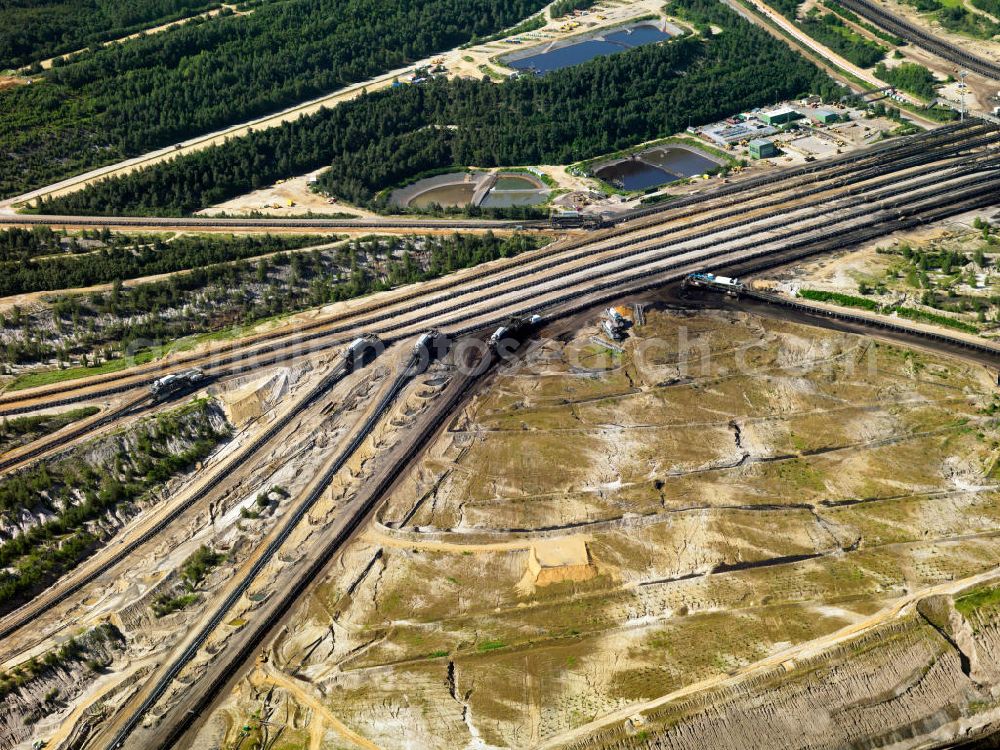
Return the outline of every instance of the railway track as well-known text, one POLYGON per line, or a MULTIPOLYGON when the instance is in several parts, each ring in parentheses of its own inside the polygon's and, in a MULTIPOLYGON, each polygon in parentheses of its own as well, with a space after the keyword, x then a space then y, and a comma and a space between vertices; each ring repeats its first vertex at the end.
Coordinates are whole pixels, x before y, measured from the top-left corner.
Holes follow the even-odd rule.
MULTIPOLYGON (((243 371, 239 363, 269 352, 298 347, 303 354, 315 349, 302 346, 329 334, 354 330, 357 326, 380 321, 377 315, 360 321, 361 310, 344 317, 307 324, 292 331, 278 331, 254 337, 236 353, 221 357, 217 354, 185 356, 171 362, 169 368, 160 365, 141 368, 57 387, 7 395, 0 400, 0 415, 9 415, 31 411, 42 406, 58 406, 112 395, 143 386, 165 372, 208 363, 221 375, 243 371), (222 371, 223 365, 235 365, 229 372, 222 371)), ((795 179, 782 187, 778 196, 748 207, 762 209, 789 203, 788 192, 799 198, 815 195, 911 167, 987 145, 1000 136, 995 129, 983 124, 965 124, 895 145, 891 149, 883 148, 868 156, 833 165, 830 172, 793 170, 795 179)), ((729 211, 712 215, 708 220, 717 221, 740 216, 748 210, 742 186, 734 185, 736 196, 720 200, 694 200, 687 207, 677 206, 658 210, 659 215, 646 214, 637 222, 630 222, 591 238, 521 256, 502 267, 495 266, 430 286, 435 291, 465 284, 476 278, 489 279, 502 273, 535 263, 544 258, 554 258, 552 265, 572 262, 589 253, 596 243, 618 242, 620 247, 635 243, 635 234, 668 221, 675 222, 709 211, 730 207, 729 211)), ((395 305, 408 300, 423 300, 412 307, 424 306, 429 295, 425 286, 398 296, 391 304, 395 305)), ((509 279, 496 279, 481 286, 483 290, 509 279)), ((658 229, 656 236, 666 236, 678 229, 658 229)), ((365 306, 364 311, 376 312, 380 305, 365 306)))
POLYGON ((129 400, 125 403, 72 427, 67 431, 60 430, 48 438, 42 438, 29 444, 26 449, 12 455, 4 454, 0 461, 0 473, 22 466, 52 451, 56 446, 63 445, 114 423, 149 401, 149 395, 143 394, 129 400))
POLYGON ((932 342, 941 343, 975 352, 1000 356, 1000 346, 985 341, 979 342, 956 336, 951 336, 942 332, 919 329, 914 327, 900 324, 885 316, 877 318, 854 314, 847 311, 804 304, 779 295, 751 290, 747 290, 740 295, 754 300, 791 309, 813 316, 820 316, 861 325, 908 336, 917 336, 932 342))
MULTIPOLYGON (((889 217, 879 215, 874 221, 833 231, 820 237, 813 236, 787 248, 787 252, 777 254, 766 242, 716 258, 713 265, 720 268, 738 262, 762 267, 794 257, 850 245, 884 233, 912 227, 992 202, 1000 185, 1000 175, 993 175, 993 179, 984 184, 951 189, 933 197, 903 198, 893 207, 874 212, 892 211, 896 215, 889 217)), ((154 745, 161 748, 171 747, 190 728, 192 719, 229 680, 252 654, 306 587, 321 574, 326 565, 352 536, 375 507, 397 473, 387 476, 356 510, 310 565, 298 573, 290 586, 275 594, 279 599, 256 624, 254 633, 242 636, 237 647, 221 653, 219 666, 212 670, 205 685, 189 689, 200 690, 195 706, 179 715, 177 711, 166 716, 154 745)), ((253 581, 249 575, 224 602, 197 634, 157 677, 155 683, 144 693, 140 702, 129 713, 106 746, 114 748, 122 747, 145 715, 167 691, 172 683, 253 581)), ((665 267, 631 269, 625 277, 604 282, 584 300, 578 290, 539 304, 524 306, 514 311, 520 314, 568 303, 560 312, 591 306, 603 295, 616 296, 680 279, 693 269, 705 267, 704 259, 688 259, 673 262, 665 267)), ((392 398, 402 390, 398 380, 335 463, 341 466, 360 443, 360 436, 368 432, 387 410, 392 398)), ((321 487, 334 476, 329 469, 304 502, 304 506, 321 495, 321 487)), ((416 444, 422 444, 431 430, 417 436, 416 444)), ((462 334, 474 329, 471 324, 453 333, 462 334)), ((410 458, 408 453, 398 465, 402 468, 410 458)), ((150 736, 143 736, 143 746, 149 742, 150 736)))
POLYGON ((212 473, 210 479, 187 498, 140 535, 118 548, 110 549, 99 568, 81 573, 64 586, 55 586, 0 620, 0 640, 8 637, 34 621, 40 614, 56 606, 121 562, 143 545, 155 538, 192 506, 204 499, 240 467, 250 461, 297 417, 348 374, 351 366, 343 357, 331 371, 314 386, 287 412, 279 417, 259 436, 249 445, 237 452, 212 473))
POLYGON ((253 581, 273 558, 293 531, 322 496, 328 485, 370 434, 403 389, 418 372, 418 368, 423 358, 414 352, 401 372, 382 396, 373 412, 367 416, 348 442, 340 451, 287 520, 283 521, 278 532, 256 558, 245 575, 228 593, 215 612, 189 640, 182 652, 173 659, 160 678, 139 706, 106 745, 111 748, 119 748, 145 714, 162 696, 172 681, 191 660, 215 629, 221 624, 227 613, 247 591, 253 581))
MULTIPOLYGON (((453 300, 451 306, 437 309, 434 314, 459 313, 466 303, 456 301, 479 292, 495 293, 506 284, 505 294, 530 290, 540 280, 520 281, 525 272, 535 274, 554 269, 558 272, 570 264, 588 258, 588 263, 572 271, 607 268, 609 263, 625 260, 637 254, 637 244, 678 234, 678 229, 657 229, 643 231, 638 240, 631 234, 627 240, 613 239, 597 253, 585 244, 578 250, 563 248, 551 253, 543 253, 522 264, 529 267, 494 276, 499 269, 488 270, 473 278, 489 278, 470 287, 462 286, 437 296, 417 292, 408 296, 420 298, 418 302, 405 306, 391 306, 388 310, 368 317, 354 318, 331 327, 329 323, 320 324, 323 330, 313 334, 302 334, 293 343, 296 355, 310 354, 346 343, 342 336, 352 336, 360 329, 371 329, 383 336, 389 336, 419 321, 401 320, 401 316, 416 312, 426 313, 431 305, 453 300), (326 339, 330 340, 308 345, 309 340, 326 339)), ((990 179, 988 168, 1000 166, 1000 156, 957 157, 910 174, 902 183, 894 173, 896 169, 923 164, 939 157, 932 150, 922 149, 920 153, 885 165, 873 167, 837 179, 836 186, 847 186, 836 205, 838 209, 861 205, 856 213, 865 213, 869 201, 882 200, 967 175, 966 185, 976 185, 990 179)), ((710 215, 709 226, 731 219, 730 227, 745 227, 752 236, 794 225, 802 220, 801 211, 806 208, 820 208, 825 211, 830 206, 828 197, 821 197, 787 211, 788 198, 771 199, 755 206, 755 213, 748 214, 744 206, 710 215), (782 203, 786 204, 787 217, 758 228, 761 210, 782 203)), ((29 461, 105 425, 134 408, 135 400, 94 422, 81 425, 71 432, 54 435, 35 444, 29 451, 0 461, 0 471, 23 466, 29 461)), ((226 366, 209 376, 209 380, 289 359, 290 353, 279 346, 263 348, 273 353, 266 359, 250 359, 262 351, 232 355, 214 364, 226 366)), ((705 249, 718 240, 720 228, 714 226, 692 233, 687 231, 680 241, 687 244, 683 252, 705 249), (708 241, 692 246, 688 243, 699 238, 708 241)), ((824 195, 831 190, 830 184, 796 191, 797 196, 824 195)), ((677 253, 669 243, 656 249, 667 248, 661 258, 677 253)), ((795 228, 777 239, 790 239, 801 230, 795 228)), ((121 386, 99 393, 103 395, 130 388, 121 386)), ((984 145, 988 138, 977 138, 971 143, 976 146, 984 145)), ((76 399, 70 397, 61 401, 67 403, 76 399)), ((99 394, 88 393, 88 399, 99 394)))
MULTIPOLYGON (((746 222, 734 222, 720 229, 701 231, 675 242, 662 242, 659 230, 639 237, 639 241, 618 238, 601 252, 608 254, 579 267, 567 276, 556 263, 549 267, 558 271, 539 280, 520 281, 492 298, 491 304, 468 312, 469 303, 456 301, 462 296, 476 293, 465 290, 445 295, 446 306, 433 311, 423 302, 420 310, 450 325, 455 336, 476 330, 506 314, 526 314, 558 306, 594 304, 594 299, 614 296, 674 280, 692 270, 723 267, 738 262, 773 263, 853 242, 992 202, 1000 185, 996 164, 987 157, 971 173, 977 177, 950 188, 933 169, 921 176, 923 187, 915 190, 912 184, 891 185, 883 181, 876 190, 862 191, 834 209, 834 218, 819 215, 784 217, 775 223, 758 216, 746 222), (710 235, 740 230, 738 238, 714 239, 710 235), (758 231, 746 232, 747 225, 759 223, 758 231), (542 285, 533 295, 523 292, 542 285)), ((167 517, 145 535, 102 561, 102 568, 92 578, 120 562, 140 545, 158 535, 172 520, 167 517)), ((0 636, 5 636, 32 620, 54 602, 50 599, 6 622, 0 636)), ((393 322, 390 327, 400 338, 428 323, 428 315, 420 314, 411 319, 393 322)), ((263 442, 227 462, 219 477, 250 459, 263 442)), ((61 591, 60 601, 79 590, 88 581, 80 579, 61 591)), ((204 497, 222 478, 193 497, 185 508, 204 497)), ((398 318, 400 310, 382 313, 384 317, 398 318)), ((948 169, 963 168, 948 161, 948 169)))
MULTIPOLYGON (((893 172, 860 172, 875 184, 850 188, 828 217, 820 209, 804 216, 783 216, 773 220, 757 215, 713 229, 698 229, 666 242, 677 230, 631 230, 581 244, 572 250, 578 258, 596 256, 567 273, 558 258, 536 258, 505 278, 506 289, 496 278, 465 289, 446 290, 432 305, 426 300, 410 305, 411 318, 400 320, 405 311, 392 307, 376 314, 383 321, 393 320, 380 331, 394 333, 390 341, 409 336, 434 322, 447 324, 452 335, 462 335, 480 329, 509 314, 527 314, 552 309, 584 309, 602 299, 661 285, 694 270, 721 269, 736 263, 773 264, 877 236, 994 202, 1000 188, 1000 171, 993 155, 956 157, 951 152, 938 153, 943 165, 931 166, 894 185, 893 172), (484 291, 490 292, 489 303, 470 309, 484 291), (961 186, 947 184, 962 178, 961 186), (526 277, 531 274, 541 275, 532 281, 526 277), (736 231, 737 237, 720 237, 736 231), (589 246, 604 243, 596 251, 589 246)), ((141 538, 106 557, 88 579, 78 578, 59 590, 59 597, 39 597, 38 603, 3 621, 0 637, 6 637, 68 597, 163 531, 179 514, 216 488, 224 476, 253 457, 253 451, 232 458, 209 487, 202 488, 180 511, 163 520, 141 538)), ((370 318, 344 324, 344 332, 356 333, 370 318)), ((726 218, 738 217, 742 210, 723 212, 726 218)), ((810 209, 831 205, 826 197, 810 209)), ((336 343, 332 341, 321 344, 327 350, 336 343)), ((805 212, 801 205, 791 212, 805 212)), ((250 448, 259 450, 263 441, 250 448)))
POLYGON ((929 52, 994 81, 1000 81, 1000 65, 978 56, 974 55, 955 45, 931 34, 915 25, 893 14, 870 0, 838 0, 844 6, 886 30, 924 49, 929 52))
POLYGON ((309 229, 412 229, 416 231, 450 229, 458 230, 481 229, 511 230, 516 227, 533 228, 548 228, 550 223, 537 220, 421 219, 362 218, 358 219, 283 219, 183 217, 83 216, 32 214, 0 214, 0 225, 29 225, 142 228, 212 228, 251 229, 262 232, 274 229, 300 228, 309 229))

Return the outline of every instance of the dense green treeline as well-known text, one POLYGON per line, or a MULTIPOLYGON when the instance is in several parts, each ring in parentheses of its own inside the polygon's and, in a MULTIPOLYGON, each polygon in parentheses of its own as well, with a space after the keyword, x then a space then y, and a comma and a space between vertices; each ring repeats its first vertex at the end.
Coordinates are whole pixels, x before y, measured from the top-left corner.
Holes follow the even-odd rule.
POLYGON ((808 35, 854 64, 864 68, 872 67, 884 58, 887 50, 884 46, 867 38, 844 22, 845 18, 856 24, 865 28, 891 44, 903 44, 902 40, 884 32, 865 22, 852 12, 833 0, 825 0, 824 4, 831 12, 821 12, 819 5, 814 7, 802 18, 798 18, 802 0, 771 0, 771 5, 808 35))
POLYGON ((126 288, 116 284, 107 292, 63 294, 52 300, 51 310, 26 312, 16 309, 0 318, 7 343, 0 347, 0 364, 13 365, 55 360, 63 364, 95 364, 148 348, 155 342, 173 342, 185 337, 213 332, 226 328, 252 325, 260 320, 440 276, 456 270, 515 255, 542 246, 547 238, 519 234, 505 238, 489 234, 440 237, 382 237, 357 240, 322 249, 313 249, 196 268, 190 272, 126 288))
POLYGON ((104 41, 120 38, 143 29, 182 18, 221 5, 209 0, 0 0, 0 69, 23 66, 57 55, 73 52, 104 41))
MULTIPOLYGON (((172 272, 314 245, 335 238, 318 236, 246 236, 179 236, 172 238, 161 236, 108 235, 103 247, 81 256, 68 255, 32 259, 31 249, 28 257, 10 259, 4 249, 4 239, 14 232, 38 236, 40 245, 47 250, 46 229, 29 232, 14 229, 7 232, 0 231, 0 296, 36 291, 44 291, 82 287, 145 276, 172 272)), ((47 254, 42 250, 32 255, 47 254)), ((53 238, 59 238, 59 234, 51 233, 53 238)))
POLYGON ((916 63, 903 63, 895 67, 890 68, 881 62, 875 69, 875 75, 879 78, 902 90, 929 101, 936 96, 936 86, 938 82, 930 70, 916 63))
POLYGON ((12 228, 8 230, 0 231, 0 262, 23 262, 34 257, 57 254, 65 251, 78 252, 82 249, 79 242, 75 239, 54 231, 49 226, 39 226, 31 229, 12 228), (74 242, 72 250, 69 242, 74 242), (63 241, 67 243, 64 249, 63 241))
POLYGON ((0 542, 0 611, 6 610, 87 557, 101 541, 87 526, 115 509, 121 516, 147 492, 202 460, 229 434, 228 428, 211 416, 212 406, 206 402, 195 403, 146 421, 124 433, 102 438, 75 449, 66 457, 50 462, 43 462, 0 481, 0 514, 8 523, 21 518, 23 512, 47 510, 48 518, 0 542), (105 465, 97 467, 85 459, 89 450, 110 454, 105 465))
POLYGON ((549 11, 550 15, 553 19, 567 15, 577 10, 586 10, 596 4, 596 0, 557 0, 552 5, 549 11))
POLYGON ((854 64, 864 68, 872 67, 884 58, 887 50, 881 45, 865 38, 850 28, 837 16, 832 13, 820 14, 814 10, 797 24, 810 36, 854 64))
POLYGON ((838 97, 841 90, 814 66, 785 45, 713 0, 676 0, 669 8, 703 27, 713 24, 724 28, 723 34, 680 38, 666 44, 647 46, 536 77, 526 76, 496 84, 487 81, 445 80, 376 92, 315 115, 112 180, 45 203, 42 210, 52 213, 184 213, 238 195, 280 179, 331 164, 320 180, 323 189, 357 203, 370 203, 379 191, 430 169, 473 164, 484 167, 518 164, 567 163, 614 151, 740 111, 809 92, 838 97))
POLYGON ((177 29, 97 50, 47 72, 32 85, 0 90, 0 152, 10 155, 0 163, 0 195, 14 194, 64 176, 278 110, 365 79, 508 26, 540 9, 544 0, 287 0, 257 6, 252 14, 191 22, 177 29))

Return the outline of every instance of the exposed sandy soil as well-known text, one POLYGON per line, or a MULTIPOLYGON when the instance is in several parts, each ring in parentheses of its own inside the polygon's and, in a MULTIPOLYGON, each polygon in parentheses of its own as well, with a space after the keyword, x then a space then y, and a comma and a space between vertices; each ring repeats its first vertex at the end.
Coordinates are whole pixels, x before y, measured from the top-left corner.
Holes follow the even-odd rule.
MULTIPOLYGON (((267 663, 233 693, 203 736, 234 741, 251 711, 291 711, 296 717, 273 746, 338 747, 345 735, 311 728, 314 715, 328 728, 330 715, 379 748, 529 747, 572 740, 577 727, 613 719, 701 680, 717 681, 793 647, 849 629, 866 633, 870 617, 905 594, 989 571, 1000 563, 1000 490, 996 474, 1000 431, 983 410, 1000 398, 985 369, 856 337, 742 314, 652 312, 618 356, 591 343, 597 331, 589 326, 538 346, 518 365, 502 372, 453 422, 379 513, 376 525, 347 548, 334 571, 301 606, 268 650, 267 663), (545 585, 525 585, 544 568, 566 573, 545 585), (268 681, 276 668, 294 680, 294 689, 268 681)), ((893 611, 874 620, 895 622, 893 611)))
MULTIPOLYGON (((218 15, 225 9, 231 11, 236 15, 249 15, 253 10, 240 11, 232 4, 223 3, 222 7, 192 16, 145 29, 135 33, 112 40, 106 41, 101 45, 105 47, 125 42, 140 37, 164 32, 195 19, 207 19, 218 15)), ((40 65, 44 69, 51 68, 55 60, 76 54, 74 51, 40 61, 40 65)), ((28 65, 23 70, 28 70, 28 65)), ((86 50, 78 50, 78 52, 86 50)))
POLYGON ((956 218, 943 225, 909 231, 868 243, 861 247, 804 262, 792 268, 786 267, 753 280, 754 285, 794 296, 802 288, 864 297, 882 305, 900 305, 947 317, 977 327, 980 332, 969 334, 930 322, 920 322, 916 325, 958 336, 997 338, 1000 334, 1000 308, 994 302, 1000 294, 1000 244, 990 245, 983 241, 982 232, 971 225, 975 219, 987 220, 991 211, 956 218), (937 307, 924 300, 926 288, 914 283, 914 276, 918 269, 898 253, 904 245, 916 252, 931 253, 949 250, 962 253, 969 262, 959 265, 949 275, 930 268, 927 274, 933 292, 941 299, 937 307), (984 320, 980 321, 976 311, 953 312, 950 308, 962 300, 977 301, 984 306, 984 320), (973 261, 978 248, 983 250, 986 266, 981 267, 973 261))
POLYGON ((196 215, 213 216, 223 214, 239 215, 254 212, 270 216, 295 216, 309 213, 326 215, 373 216, 371 212, 352 206, 336 203, 330 204, 327 199, 312 190, 310 180, 318 173, 312 173, 284 181, 199 211, 196 215))

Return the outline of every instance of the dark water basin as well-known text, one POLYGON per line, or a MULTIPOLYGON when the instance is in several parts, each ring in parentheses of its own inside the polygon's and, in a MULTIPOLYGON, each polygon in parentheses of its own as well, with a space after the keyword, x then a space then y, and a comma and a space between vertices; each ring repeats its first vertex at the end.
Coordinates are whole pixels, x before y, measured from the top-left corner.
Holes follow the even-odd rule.
POLYGON ((625 190, 641 190, 674 181, 680 177, 638 159, 630 159, 601 168, 595 172, 596 176, 609 183, 625 190))
POLYGON ((716 162, 700 154, 678 147, 664 146, 650 149, 623 160, 598 167, 595 172, 595 176, 624 190, 642 190, 704 173, 718 166, 716 162))
POLYGON ((603 38, 587 40, 505 63, 515 69, 535 72, 541 74, 589 61, 597 57, 610 55, 644 45, 669 39, 671 35, 650 24, 642 24, 630 29, 625 29, 605 35, 603 38))

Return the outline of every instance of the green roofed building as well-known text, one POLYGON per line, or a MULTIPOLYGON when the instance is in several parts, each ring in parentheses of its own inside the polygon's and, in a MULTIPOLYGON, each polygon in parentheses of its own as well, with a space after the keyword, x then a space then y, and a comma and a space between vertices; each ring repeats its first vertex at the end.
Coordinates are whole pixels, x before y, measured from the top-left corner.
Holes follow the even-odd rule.
POLYGON ((773 111, 761 113, 759 118, 770 126, 774 126, 783 125, 798 120, 803 119, 803 115, 796 110, 790 107, 785 107, 773 111))
POLYGON ((818 123, 827 124, 836 123, 840 118, 837 113, 829 110, 817 109, 810 114, 818 123))
POLYGON ((749 149, 751 157, 756 159, 776 157, 779 153, 778 150, 772 142, 765 139, 756 139, 749 142, 749 149))

